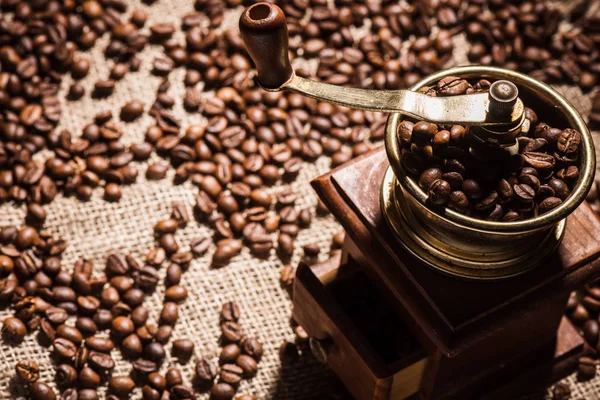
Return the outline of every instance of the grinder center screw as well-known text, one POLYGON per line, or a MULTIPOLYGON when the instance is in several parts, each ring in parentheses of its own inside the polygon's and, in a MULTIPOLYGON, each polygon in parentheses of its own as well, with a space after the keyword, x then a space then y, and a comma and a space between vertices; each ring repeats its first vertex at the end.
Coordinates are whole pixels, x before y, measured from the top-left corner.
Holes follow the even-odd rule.
POLYGON ((490 113, 498 115, 510 114, 512 112, 513 108, 517 101, 519 93, 517 86, 512 82, 505 80, 495 81, 489 88, 490 113))

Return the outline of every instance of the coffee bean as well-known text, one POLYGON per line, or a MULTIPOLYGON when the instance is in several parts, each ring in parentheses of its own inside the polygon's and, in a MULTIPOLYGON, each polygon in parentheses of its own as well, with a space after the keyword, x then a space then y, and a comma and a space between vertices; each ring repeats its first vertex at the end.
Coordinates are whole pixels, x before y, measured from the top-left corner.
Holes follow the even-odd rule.
POLYGON ((130 318, 124 316, 120 316, 115 318, 112 322, 112 332, 116 335, 120 337, 124 337, 134 332, 135 326, 133 322, 130 318))
POLYGON ((110 378, 108 387, 110 392, 114 394, 120 398, 128 398, 135 386, 134 381, 130 377, 126 376, 114 376, 110 378))
POLYGON ((573 129, 567 128, 561 132, 558 138, 557 145, 557 149, 560 153, 567 154, 573 154, 578 153, 581 142, 581 134, 573 129))
POLYGON ((263 347, 261 343, 255 338, 244 338, 241 342, 241 347, 243 352, 258 361, 261 359, 263 352, 263 347))
POLYGON ((552 390, 553 397, 551 398, 554 400, 567 400, 570 398, 571 394, 571 390, 567 383, 557 383, 552 390))
POLYGON ((224 382, 219 382, 212 387, 211 392, 211 396, 216 400, 228 400, 232 399, 235 394, 235 390, 232 385, 224 382))
POLYGON ((24 360, 18 362, 15 367, 17 378, 22 382, 28 384, 32 383, 38 380, 40 371, 39 366, 35 361, 29 360, 24 360))
POLYGON ((56 367, 56 377, 55 375, 56 382, 59 387, 67 388, 72 386, 76 381, 78 377, 77 370, 72 366, 68 364, 61 364, 56 367))
POLYGON ((124 105, 121 110, 120 118, 124 121, 129 122, 133 121, 142 115, 144 111, 144 104, 139 100, 132 100, 124 105))
POLYGON ((85 345, 91 350, 106 353, 110 353, 114 348, 114 343, 111 339, 97 336, 91 336, 85 340, 85 345))
POLYGON ((216 375, 216 369, 214 365, 205 360, 200 360, 196 365, 195 370, 197 379, 201 384, 205 384, 209 382, 212 383, 216 375))
POLYGON ((548 197, 545 199, 540 203, 539 204, 538 209, 540 214, 546 213, 547 212, 556 207, 562 203, 562 199, 555 197, 548 197))
POLYGON ((218 242, 217 247, 212 259, 213 265, 218 266, 222 266, 226 264, 235 256, 241 251, 241 244, 238 240, 232 239, 225 239, 218 242))
POLYGON ((162 323, 169 325, 174 325, 178 318, 178 307, 176 303, 172 302, 166 302, 163 306, 163 308, 160 314, 160 319, 162 323))
POLYGON ((548 182, 548 186, 549 186, 554 190, 555 194, 555 196, 562 200, 564 200, 569 196, 570 192, 570 190, 567 184, 563 181, 555 178, 556 179, 552 179, 548 182))
POLYGON ((88 367, 83 367, 78 374, 78 379, 79 385, 83 388, 88 388, 92 389, 97 388, 100 384, 101 379, 99 375, 92 369, 88 367))
POLYGON ((583 326, 583 331, 585 339, 591 344, 595 345, 598 341, 600 326, 596 320, 591 319, 585 322, 583 326))
POLYGON ((240 317, 240 313, 239 306, 234 302, 227 302, 222 305, 220 317, 221 317, 221 321, 230 321, 237 322, 240 317))
POLYGON ((148 170, 147 168, 146 175, 147 179, 152 180, 160 180, 165 178, 167 173, 168 165, 167 165, 163 163, 153 163, 148 165, 148 170))
POLYGON ((242 368, 235 364, 222 364, 219 374, 221 381, 233 385, 237 385, 241 382, 244 372, 242 368))
POLYGON ((445 204, 448 200, 451 193, 451 188, 449 183, 441 179, 437 179, 432 182, 428 194, 428 200, 432 202, 433 204, 437 205, 441 205, 445 204))
POLYGON ((250 378, 256 375, 258 367, 255 359, 247 355, 243 354, 237 358, 236 363, 243 371, 245 377, 250 378))
POLYGON ((151 342, 145 346, 143 351, 146 358, 157 363, 161 363, 164 359, 166 355, 165 351, 163 347, 160 343, 156 342, 151 342))
POLYGON ((116 365, 114 361, 110 355, 93 351, 89 353, 88 364, 97 371, 102 372, 113 369, 116 365))
POLYGON ((35 381, 30 387, 30 395, 33 400, 56 400, 56 395, 50 386, 40 381, 35 381))
MULTIPOLYGON (((179 369, 175 368, 169 368, 166 374, 165 375, 166 385, 169 389, 175 386, 180 385, 183 383, 183 377, 181 376, 181 372, 179 369)), ((198 379, 200 379, 201 381, 201 379, 198 375, 198 379)))
POLYGON ((27 332, 27 329, 25 325, 20 319, 12 317, 7 317, 3 322, 2 333, 5 340, 11 343, 20 343, 24 338, 27 332))
POLYGON ((450 96, 464 94, 470 87, 469 83, 465 80, 458 77, 453 76, 449 76, 442 79, 437 83, 437 89, 439 94, 445 96, 450 96))
POLYGON ((111 79, 107 79, 109 80, 100 80, 95 83, 94 88, 94 96, 102 98, 110 96, 113 92, 115 87, 115 81, 111 79))
POLYGON ((228 363, 234 362, 241 353, 241 349, 240 348, 237 344, 233 343, 227 345, 222 348, 219 358, 220 363, 228 363))
POLYGON ((194 349, 194 344, 192 340, 185 338, 184 339, 180 339, 173 341, 173 345, 172 352, 173 356, 177 357, 180 359, 187 360, 192 356, 194 349))
POLYGON ((133 332, 122 340, 121 344, 121 348, 124 353, 128 356, 134 356, 142 354, 143 348, 142 343, 139 336, 133 332))
POLYGON ((77 328, 65 324, 61 324, 56 330, 56 333, 58 337, 66 339, 71 342, 77 345, 81 344, 83 340, 83 337, 81 333, 77 328))
POLYGON ((104 194, 104 198, 106 201, 113 202, 119 201, 121 199, 122 195, 121 189, 119 185, 115 183, 108 183, 105 187, 104 194))
POLYGON ((168 343, 172 334, 173 328, 171 325, 163 325, 159 326, 156 332, 155 338, 158 343, 164 344, 168 343))
POLYGON ((95 389, 91 389, 87 388, 89 389, 82 389, 77 392, 77 397, 73 400, 98 400, 99 398, 96 390, 95 389))
POLYGON ((596 361, 591 358, 587 357, 581 357, 578 364, 577 368, 578 374, 578 378, 582 380, 587 380, 591 379, 596 376, 596 361))
POLYGON ((165 299, 168 301, 179 303, 186 299, 188 293, 186 288, 180 285, 174 285, 170 287, 165 291, 165 299))
POLYGON ((221 331, 224 338, 225 339, 230 342, 239 342, 243 336, 243 328, 237 322, 227 321, 221 324, 221 331))

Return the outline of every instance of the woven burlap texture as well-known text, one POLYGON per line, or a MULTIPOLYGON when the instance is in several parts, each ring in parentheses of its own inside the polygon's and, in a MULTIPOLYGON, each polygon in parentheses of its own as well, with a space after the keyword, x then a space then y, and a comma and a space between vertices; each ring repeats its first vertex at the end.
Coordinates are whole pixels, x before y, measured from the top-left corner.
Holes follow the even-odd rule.
MULTIPOLYGON (((219 313, 222 302, 235 300, 239 305, 242 313, 241 322, 248 335, 258 337, 264 344, 265 352, 256 377, 241 384, 239 394, 251 393, 260 399, 291 399, 346 398, 343 389, 332 373, 309 356, 303 357, 297 363, 281 365, 277 349, 284 340, 293 341, 295 336, 290 326, 291 300, 279 282, 280 261, 275 255, 264 261, 252 257, 246 249, 227 266, 220 269, 210 268, 211 248, 205 256, 193 260, 181 283, 189 289, 189 297, 180 308, 180 315, 173 338, 189 337, 196 343, 195 355, 189 363, 180 365, 168 355, 160 371, 176 365, 182 369, 187 383, 192 382, 194 362, 202 357, 216 362, 219 352, 219 313)), ((141 163, 137 184, 123 188, 123 197, 119 203, 109 203, 102 200, 102 191, 97 189, 90 203, 60 196, 47 207, 48 217, 45 228, 53 234, 67 240, 69 245, 63 256, 63 265, 71 272, 74 261, 82 256, 93 261, 97 271, 102 271, 106 257, 112 253, 132 254, 139 258, 155 245, 152 226, 159 220, 169 216, 174 201, 186 203, 190 212, 196 189, 189 184, 174 186, 171 179, 173 171, 163 181, 147 181, 143 176, 147 163, 141 163)), ((154 100, 161 78, 151 75, 152 60, 163 52, 158 46, 149 46, 139 55, 143 62, 139 72, 129 74, 117 84, 115 93, 107 99, 91 99, 89 95, 96 80, 107 77, 113 62, 106 60, 102 52, 108 42, 104 37, 92 50, 81 55, 93 61, 90 73, 82 82, 88 94, 79 101, 70 102, 63 99, 72 81, 69 77, 64 80, 61 93, 65 109, 58 129, 67 129, 77 136, 96 113, 108 109, 118 118, 120 108, 129 100, 141 99, 148 109, 154 100)), ((54 369, 48 348, 40 346, 35 335, 30 335, 17 347, 0 344, 0 398, 23 397, 26 393, 14 380, 14 364, 21 359, 33 359, 41 363, 41 380, 54 385, 54 369)), ((149 22, 171 22, 179 26, 181 16, 193 10, 193 0, 159 0, 150 7, 136 0, 129 0, 128 12, 140 6, 149 12, 149 22)), ((298 264, 301 245, 316 243, 322 248, 322 258, 328 252, 332 235, 341 228, 331 216, 315 218, 310 228, 300 232, 292 265, 298 264)), ((317 199, 309 184, 310 180, 328 170, 331 162, 325 156, 314 163, 306 163, 297 179, 289 185, 299 195, 298 208, 315 207, 317 199)), ((202 114, 185 112, 181 104, 184 70, 180 68, 169 75, 171 86, 168 92, 176 99, 174 110, 183 128, 203 120, 202 114)), ((125 143, 142 141, 146 129, 155 122, 152 117, 145 115, 133 123, 122 123, 125 143)), ((193 221, 175 235, 184 249, 193 237, 212 235, 207 227, 193 221)), ((0 207, 0 226, 23 223, 24 208, 7 203, 0 207)), ((600 380, 576 384, 569 378, 575 399, 593 399, 600 393, 600 380)), ((586 115, 591 107, 590 99, 575 88, 558 87, 586 115)), ((156 292, 146 300, 151 320, 156 322, 164 294, 164 286, 159 286, 156 292)), ((130 373, 130 364, 122 360, 117 349, 111 353, 118 363, 114 375, 130 373)), ((236 29, 240 8, 228 12, 225 29, 236 29)), ((460 64, 465 63, 464 38, 457 40, 456 61, 460 64)), ((9 310, 1 310, 0 320, 9 315, 9 310)), ((141 391, 137 387, 133 397, 141 399, 141 391)), ((278 192, 288 185, 278 185, 271 190, 278 192)), ((176 36, 183 43, 183 35, 179 31, 176 36)), ((170 344, 165 349, 170 353, 170 344)))

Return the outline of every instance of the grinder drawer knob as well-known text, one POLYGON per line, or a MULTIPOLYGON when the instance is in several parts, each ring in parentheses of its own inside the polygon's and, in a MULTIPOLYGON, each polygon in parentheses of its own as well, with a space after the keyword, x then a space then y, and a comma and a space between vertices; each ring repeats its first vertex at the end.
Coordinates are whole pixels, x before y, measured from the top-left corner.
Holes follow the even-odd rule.
POLYGON ((318 339, 311 337, 309 340, 309 345, 312 353, 317 360, 323 364, 327 364, 328 358, 328 348, 332 343, 331 339, 318 339))

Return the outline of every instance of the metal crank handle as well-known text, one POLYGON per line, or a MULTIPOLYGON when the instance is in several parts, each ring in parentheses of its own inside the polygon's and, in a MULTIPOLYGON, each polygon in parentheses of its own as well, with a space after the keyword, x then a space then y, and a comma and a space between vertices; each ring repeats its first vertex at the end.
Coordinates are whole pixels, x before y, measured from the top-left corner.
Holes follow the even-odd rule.
POLYGON ((288 32, 284 13, 278 6, 268 3, 257 3, 245 9, 240 18, 239 26, 242 38, 258 72, 258 84, 267 91, 292 90, 305 96, 355 109, 383 112, 396 112, 418 119, 443 124, 478 125, 490 128, 496 127, 504 129, 516 126, 521 123, 524 109, 523 103, 518 97, 518 91, 515 85, 507 81, 497 81, 490 90, 490 94, 485 93, 444 97, 433 97, 407 90, 369 90, 337 86, 310 80, 295 75, 288 56, 288 32))

